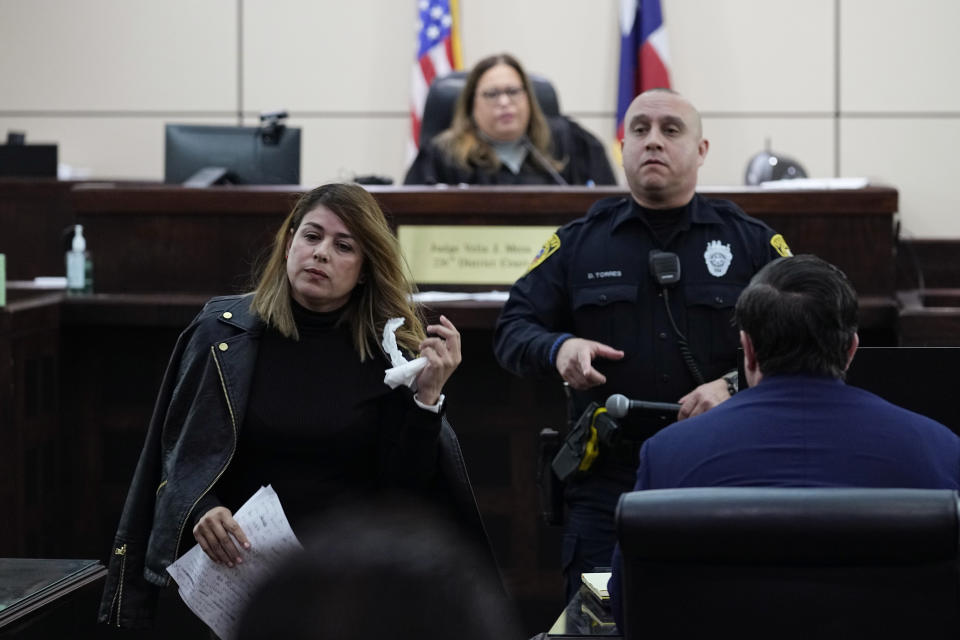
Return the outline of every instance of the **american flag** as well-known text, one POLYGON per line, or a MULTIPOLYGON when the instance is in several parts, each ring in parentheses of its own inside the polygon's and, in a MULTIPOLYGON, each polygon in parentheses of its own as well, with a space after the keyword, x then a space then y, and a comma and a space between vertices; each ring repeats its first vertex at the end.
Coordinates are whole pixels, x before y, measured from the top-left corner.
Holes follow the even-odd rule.
POLYGON ((459 16, 457 0, 418 0, 417 43, 417 51, 412 70, 411 101, 412 140, 409 148, 412 156, 419 145, 419 139, 421 120, 429 87, 434 78, 462 68, 462 57, 460 52, 459 29, 459 16))
POLYGON ((669 59, 666 32, 663 23, 660 0, 620 0, 621 43, 617 111, 617 138, 622 142, 624 133, 624 115, 634 97, 651 88, 670 87, 668 67, 669 59))

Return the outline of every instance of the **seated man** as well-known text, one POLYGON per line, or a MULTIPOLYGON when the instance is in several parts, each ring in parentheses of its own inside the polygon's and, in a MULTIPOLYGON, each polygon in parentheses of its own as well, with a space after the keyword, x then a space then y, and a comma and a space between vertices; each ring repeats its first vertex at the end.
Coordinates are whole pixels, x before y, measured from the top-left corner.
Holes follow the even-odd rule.
MULTIPOLYGON (((770 262, 755 275, 736 303, 735 316, 744 353, 745 373, 750 387, 712 410, 666 428, 645 442, 641 450, 635 490, 687 487, 736 486, 825 487, 829 486, 960 489, 960 439, 942 424, 892 404, 864 390, 845 385, 843 378, 860 341, 857 335, 857 295, 842 271, 813 255, 804 255, 770 262)), ((618 546, 613 555, 613 574, 609 584, 615 617, 621 622, 619 603, 621 558, 618 546)))

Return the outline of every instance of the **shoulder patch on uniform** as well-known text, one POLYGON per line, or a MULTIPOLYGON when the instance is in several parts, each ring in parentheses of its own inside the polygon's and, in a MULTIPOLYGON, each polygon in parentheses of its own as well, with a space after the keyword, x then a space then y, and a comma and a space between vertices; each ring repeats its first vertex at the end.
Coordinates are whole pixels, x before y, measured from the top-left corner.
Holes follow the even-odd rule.
POLYGON ((534 257, 526 272, 528 273, 544 262, 546 259, 560 248, 561 243, 558 235, 555 232, 544 244, 534 257))
POLYGON ((770 243, 781 257, 791 257, 793 255, 787 243, 781 234, 777 234, 770 238, 770 243))

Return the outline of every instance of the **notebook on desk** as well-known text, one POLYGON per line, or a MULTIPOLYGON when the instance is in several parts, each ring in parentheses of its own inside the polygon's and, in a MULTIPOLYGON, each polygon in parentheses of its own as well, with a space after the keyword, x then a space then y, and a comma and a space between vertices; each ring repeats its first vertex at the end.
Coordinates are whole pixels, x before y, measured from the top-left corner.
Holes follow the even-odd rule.
POLYGON ((607 588, 608 582, 611 576, 611 572, 592 572, 580 574, 583 583, 593 595, 603 603, 609 602, 609 594, 607 588))

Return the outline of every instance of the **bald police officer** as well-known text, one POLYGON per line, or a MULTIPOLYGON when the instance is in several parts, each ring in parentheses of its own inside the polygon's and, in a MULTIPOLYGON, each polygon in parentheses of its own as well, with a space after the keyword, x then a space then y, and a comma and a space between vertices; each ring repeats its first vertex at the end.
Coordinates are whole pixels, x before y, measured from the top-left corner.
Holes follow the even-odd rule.
MULTIPOLYGON (((520 376, 557 374, 573 388, 574 411, 578 416, 592 400, 602 406, 608 396, 617 392, 636 399, 681 403, 676 421, 702 413, 728 399, 735 390, 737 334, 732 323, 733 305, 755 272, 772 259, 791 254, 784 238, 728 201, 709 199, 695 193, 698 170, 708 153, 709 141, 703 137, 700 115, 690 102, 670 89, 655 89, 637 96, 626 112, 622 158, 631 196, 600 199, 584 216, 562 227, 546 242, 526 273, 512 287, 495 332, 494 349, 501 366, 520 376)), ((630 413, 621 420, 618 443, 608 446, 601 441, 600 454, 588 469, 569 479, 565 491, 567 515, 562 561, 568 601, 577 590, 582 572, 609 565, 615 541, 613 512, 620 494, 632 488, 640 444, 668 422, 661 416, 630 413)))

